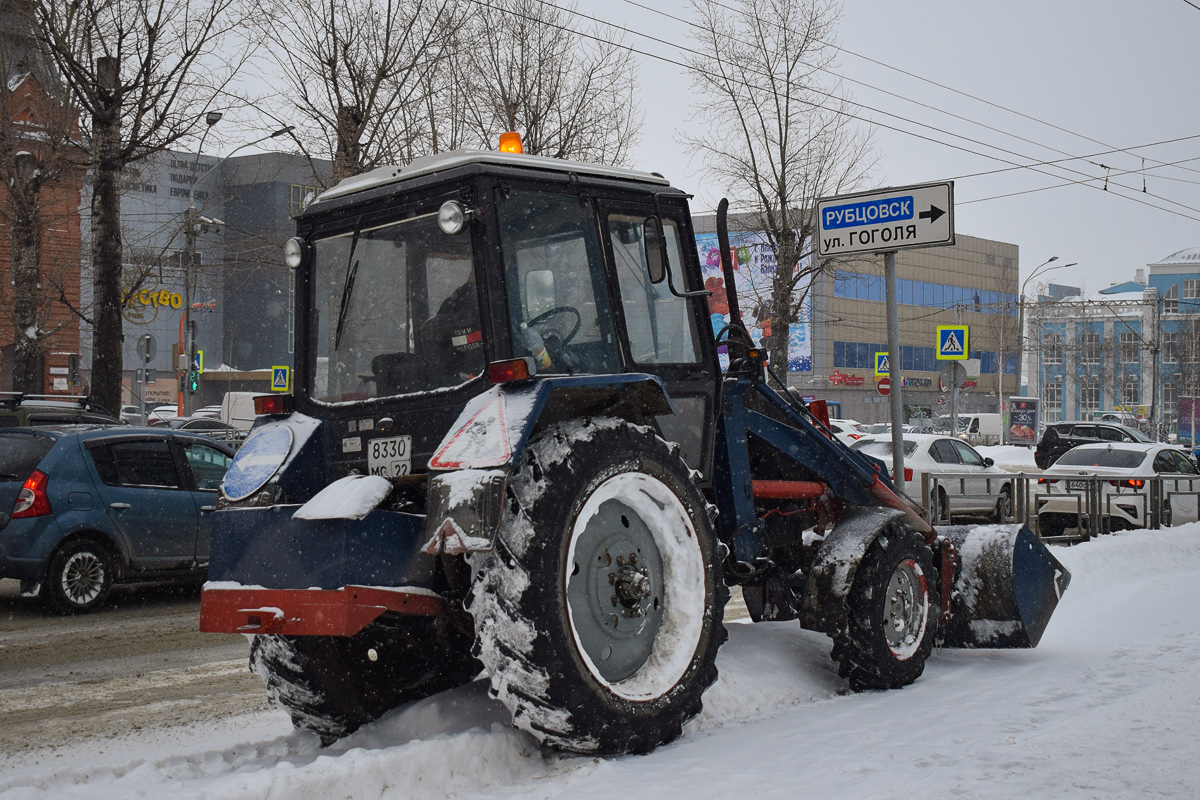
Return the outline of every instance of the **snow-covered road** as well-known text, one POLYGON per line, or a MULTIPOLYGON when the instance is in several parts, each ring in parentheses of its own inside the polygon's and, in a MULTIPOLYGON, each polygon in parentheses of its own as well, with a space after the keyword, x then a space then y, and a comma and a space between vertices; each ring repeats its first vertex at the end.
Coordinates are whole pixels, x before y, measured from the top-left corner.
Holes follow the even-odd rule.
POLYGON ((1200 523, 1169 530, 1112 535, 1056 554, 1073 572, 1073 582, 1038 649, 1030 651, 944 651, 932 658, 922 679, 906 690, 850 695, 828 657, 828 641, 791 623, 731 625, 731 639, 719 654, 720 681, 706 696, 704 712, 677 742, 648 756, 601 760, 579 757, 543 757, 530 738, 508 727, 504 711, 488 699, 480 681, 398 711, 324 751, 311 735, 294 733, 282 713, 266 712, 211 725, 121 736, 98 744, 0 759, 0 798, 143 798, 447 798, 733 797, 902 798, 987 797, 1123 798, 1200 796, 1200 629, 1193 610, 1200 606, 1200 523))

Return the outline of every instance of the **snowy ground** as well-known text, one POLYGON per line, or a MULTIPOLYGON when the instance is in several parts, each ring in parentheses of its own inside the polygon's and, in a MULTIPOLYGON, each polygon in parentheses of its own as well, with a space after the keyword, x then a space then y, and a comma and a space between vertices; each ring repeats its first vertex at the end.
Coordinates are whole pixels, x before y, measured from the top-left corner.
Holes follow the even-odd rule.
POLYGON ((1200 637, 1194 609, 1200 606, 1200 523, 1171 530, 1113 535, 1056 553, 1073 574, 1073 582, 1038 649, 1030 651, 944 651, 932 658, 923 677, 909 689, 850 695, 829 662, 827 640, 790 624, 734 625, 719 658, 720 682, 706 695, 705 710, 679 741, 648 756, 601 760, 579 757, 543 757, 531 739, 513 730, 479 683, 403 708, 326 751, 310 735, 293 733, 284 715, 270 711, 217 725, 120 736, 88 747, 0 757, 0 798, 346 798, 651 798, 806 797, 821 798, 1194 798, 1200 795, 1200 637))

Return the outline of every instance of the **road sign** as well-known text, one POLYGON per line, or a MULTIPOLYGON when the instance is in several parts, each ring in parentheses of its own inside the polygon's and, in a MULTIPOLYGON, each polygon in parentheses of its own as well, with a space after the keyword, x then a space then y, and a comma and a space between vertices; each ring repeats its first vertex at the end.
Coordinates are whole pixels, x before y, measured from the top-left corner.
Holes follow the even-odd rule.
POLYGON ((936 401, 939 406, 944 406, 947 401, 945 395, 939 395, 936 401))
POLYGON ((192 370, 201 373, 204 371, 203 362, 204 350, 196 350, 194 356, 192 366, 192 370))
POLYGON ((885 396, 890 395, 890 378, 886 377, 882 377, 876 384, 878 393, 885 396))
POLYGON ((286 366, 272 366, 272 379, 271 390, 281 392, 290 392, 290 367, 286 366))
POLYGON ((937 343, 936 359, 941 360, 967 360, 969 355, 969 325, 939 325, 937 329, 936 339, 937 343))
POLYGON ((888 352, 875 352, 875 366, 874 371, 877 378, 890 375, 890 368, 888 352))
POLYGON ((865 252, 881 252, 955 244, 953 201, 953 181, 948 181, 823 198, 818 201, 818 257, 826 257, 865 252))
POLYGON ((949 361, 942 366, 939 378, 939 388, 941 392, 948 393, 954 390, 962 388, 967 379, 967 371, 960 361, 949 361))
POLYGON ((144 362, 149 362, 156 356, 156 338, 151 334, 147 333, 139 337, 137 341, 137 352, 140 359, 144 362))

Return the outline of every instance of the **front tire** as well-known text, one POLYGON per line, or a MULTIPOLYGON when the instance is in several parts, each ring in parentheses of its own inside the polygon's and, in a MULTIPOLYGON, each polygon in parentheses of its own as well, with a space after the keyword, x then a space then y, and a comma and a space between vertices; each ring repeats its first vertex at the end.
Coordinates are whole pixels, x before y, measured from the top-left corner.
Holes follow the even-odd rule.
POLYGON ((1003 523, 1005 519, 1012 516, 1013 510, 1013 504, 1011 491, 1006 487, 1001 489, 999 498, 992 515, 990 521, 994 523, 1003 523))
POLYGON ((511 710, 514 723, 544 744, 571 751, 599 754, 645 753, 682 735, 682 726, 700 712, 702 694, 716 680, 715 654, 726 636, 721 617, 728 593, 721 580, 720 555, 704 499, 679 457, 651 430, 610 418, 552 426, 527 447, 512 482, 494 553, 477 556, 470 611, 476 621, 477 653, 491 676, 491 692, 511 710))
POLYGON ((49 562, 44 592, 46 600, 52 609, 62 614, 76 614, 90 612, 104 603, 112 586, 113 576, 112 560, 105 548, 92 539, 80 538, 62 545, 54 553, 49 562))
POLYGON ((898 688, 912 683, 921 675, 936 638, 940 600, 937 571, 934 566, 932 552, 919 535, 898 520, 887 525, 871 544, 858 567, 847 599, 848 617, 845 629, 834 636, 833 658, 840 662, 839 675, 848 679, 853 691, 898 688))

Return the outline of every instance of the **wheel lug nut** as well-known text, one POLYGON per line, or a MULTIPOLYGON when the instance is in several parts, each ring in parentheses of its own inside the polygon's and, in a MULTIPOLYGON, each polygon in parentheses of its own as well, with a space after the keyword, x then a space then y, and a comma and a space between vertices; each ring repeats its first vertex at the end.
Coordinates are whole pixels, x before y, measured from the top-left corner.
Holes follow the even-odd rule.
POLYGON ((615 594, 611 596, 611 604, 615 607, 618 603, 618 598, 615 594))
POLYGON ((624 565, 624 559, 622 556, 618 556, 616 560, 619 567, 624 565))

